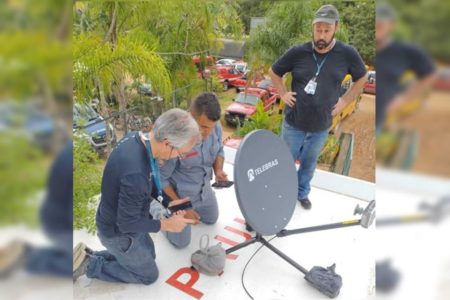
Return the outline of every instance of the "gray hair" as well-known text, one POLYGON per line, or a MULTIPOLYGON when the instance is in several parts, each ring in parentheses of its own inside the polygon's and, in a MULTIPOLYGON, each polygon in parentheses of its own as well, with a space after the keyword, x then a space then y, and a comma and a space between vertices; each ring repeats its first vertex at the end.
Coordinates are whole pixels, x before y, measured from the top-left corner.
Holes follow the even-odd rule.
POLYGON ((167 139, 173 147, 180 148, 186 145, 194 138, 197 143, 200 139, 199 126, 193 117, 187 112, 177 108, 173 108, 165 112, 157 118, 152 129, 155 139, 160 142, 167 139))

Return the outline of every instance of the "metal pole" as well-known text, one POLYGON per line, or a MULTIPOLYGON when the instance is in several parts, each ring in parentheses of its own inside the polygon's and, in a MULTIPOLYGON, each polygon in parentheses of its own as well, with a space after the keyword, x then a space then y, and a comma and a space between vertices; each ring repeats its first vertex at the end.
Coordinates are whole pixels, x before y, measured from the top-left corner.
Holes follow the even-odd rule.
POLYGON ((242 243, 232 247, 226 250, 226 254, 227 254, 231 253, 240 249, 256 242, 257 241, 257 237, 253 237, 252 239, 245 241, 242 243))
POLYGON ((336 223, 322 225, 304 228, 289 230, 281 230, 279 233, 275 234, 279 237, 282 237, 295 234, 305 233, 319 231, 341 228, 359 225, 360 225, 362 220, 358 219, 356 220, 352 220, 336 223))
POLYGON ((413 215, 408 215, 396 217, 385 218, 381 218, 376 220, 376 225, 377 227, 382 226, 392 225, 407 224, 426 221, 430 219, 428 215, 422 214, 411 214, 413 215))
POLYGON ((261 237, 259 240, 260 242, 275 253, 286 261, 301 272, 306 275, 308 272, 308 270, 307 270, 296 262, 290 258, 271 244, 261 237))

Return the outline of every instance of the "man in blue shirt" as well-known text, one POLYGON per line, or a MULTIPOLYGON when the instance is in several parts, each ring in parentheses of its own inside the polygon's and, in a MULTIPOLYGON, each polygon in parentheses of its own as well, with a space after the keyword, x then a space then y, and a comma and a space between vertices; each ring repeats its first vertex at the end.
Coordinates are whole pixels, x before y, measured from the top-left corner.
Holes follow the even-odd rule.
POLYGON ((286 104, 282 129, 282 137, 289 147, 294 159, 300 161, 300 167, 298 171, 298 200, 305 209, 311 209, 311 203, 308 197, 310 190, 310 185, 320 152, 327 138, 333 117, 341 112, 355 97, 363 87, 367 79, 365 66, 359 54, 354 48, 335 39, 335 34, 338 29, 339 13, 333 5, 324 5, 317 10, 313 19, 312 41, 290 48, 274 63, 269 71, 272 81, 286 104), (339 98, 341 83, 347 74, 351 74, 354 83, 344 96, 339 98), (292 91, 287 91, 283 83, 282 77, 289 71, 292 75, 292 91))
MULTIPOLYGON (((106 248, 106 251, 94 251, 81 244, 77 245, 74 250, 73 280, 77 280, 80 276, 86 274, 88 278, 94 278, 106 281, 115 282, 150 284, 157 280, 159 272, 155 262, 155 250, 153 242, 148 233, 162 230, 166 232, 179 232, 194 221, 185 217, 185 212, 181 211, 168 218, 157 219, 149 214, 150 206, 162 201, 162 191, 157 160, 168 160, 181 154, 189 152, 199 139, 199 130, 197 124, 190 114, 179 109, 173 109, 164 113, 157 119, 151 132, 147 136, 140 132, 132 132, 123 138, 110 154, 104 170, 101 189, 102 192, 96 218, 99 239, 106 248)), ((170 204, 175 205, 183 201, 179 201, 170 204)))
MULTIPOLYGON (((190 108, 190 113, 198 124, 201 132, 202 142, 194 147, 191 152, 183 157, 179 157, 171 160, 165 161, 161 169, 164 192, 173 200, 185 199, 189 198, 192 203, 193 209, 186 211, 187 216, 199 222, 206 224, 215 224, 218 218, 218 209, 217 200, 214 192, 211 187, 211 182, 213 171, 215 176, 216 181, 227 181, 227 174, 223 171, 224 155, 222 140, 222 130, 220 124, 221 109, 217 96, 213 93, 202 93, 195 99, 190 108)), ((190 243, 191 233, 191 226, 187 226, 181 233, 173 233, 169 232, 166 234, 169 240, 175 247, 180 248, 186 247, 190 243)))

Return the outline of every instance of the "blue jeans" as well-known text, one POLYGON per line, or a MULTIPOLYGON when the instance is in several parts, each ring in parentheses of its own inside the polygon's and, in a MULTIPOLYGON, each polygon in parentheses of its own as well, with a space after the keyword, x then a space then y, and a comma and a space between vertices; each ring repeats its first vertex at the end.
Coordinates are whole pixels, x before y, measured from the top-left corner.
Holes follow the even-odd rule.
POLYGON ((317 132, 305 132, 291 126, 285 121, 283 121, 281 136, 288 146, 293 157, 294 160, 300 160, 300 166, 297 173, 298 179, 298 199, 303 199, 307 197, 311 189, 310 185, 316 166, 318 158, 327 138, 329 130, 328 129, 317 132))
POLYGON ((88 278, 95 278, 100 280, 112 282, 137 283, 149 285, 157 280, 159 273, 155 260, 155 248, 153 242, 148 233, 133 233, 123 234, 112 237, 106 237, 98 233, 100 240, 107 250, 95 252, 93 257, 90 258, 86 274, 88 278))
POLYGON ((73 262, 72 258, 73 252, 72 242, 73 238, 73 231, 68 232, 64 231, 60 232, 52 231, 47 230, 45 233, 53 243, 53 245, 48 247, 36 247, 32 246, 27 256, 25 267, 28 272, 37 275, 44 275, 64 277, 72 277, 72 266, 73 262))

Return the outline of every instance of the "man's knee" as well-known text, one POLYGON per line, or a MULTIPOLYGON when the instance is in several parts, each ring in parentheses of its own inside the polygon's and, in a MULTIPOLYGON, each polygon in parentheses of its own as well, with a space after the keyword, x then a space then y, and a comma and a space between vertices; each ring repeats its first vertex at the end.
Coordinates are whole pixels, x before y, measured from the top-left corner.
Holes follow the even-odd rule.
POLYGON ((211 215, 207 217, 201 219, 202 223, 206 224, 207 225, 212 225, 216 223, 218 219, 218 213, 216 214, 211 216, 211 215))
POLYGON ((198 212, 200 216, 200 220, 203 224, 212 225, 216 223, 218 219, 219 211, 218 213, 218 208, 216 205, 212 205, 209 207, 205 207, 201 209, 198 210, 198 212))
POLYGON ((186 248, 190 243, 191 239, 191 231, 189 227, 186 227, 182 232, 178 233, 166 233, 166 236, 169 241, 175 248, 180 249, 186 248))
POLYGON ((175 248, 180 249, 186 248, 190 243, 190 238, 188 239, 179 239, 173 240, 169 239, 169 241, 175 248))
POLYGON ((159 276, 159 271, 157 267, 155 266, 154 270, 152 270, 152 272, 144 277, 141 278, 141 283, 145 285, 149 285, 157 281, 157 280, 159 276))

